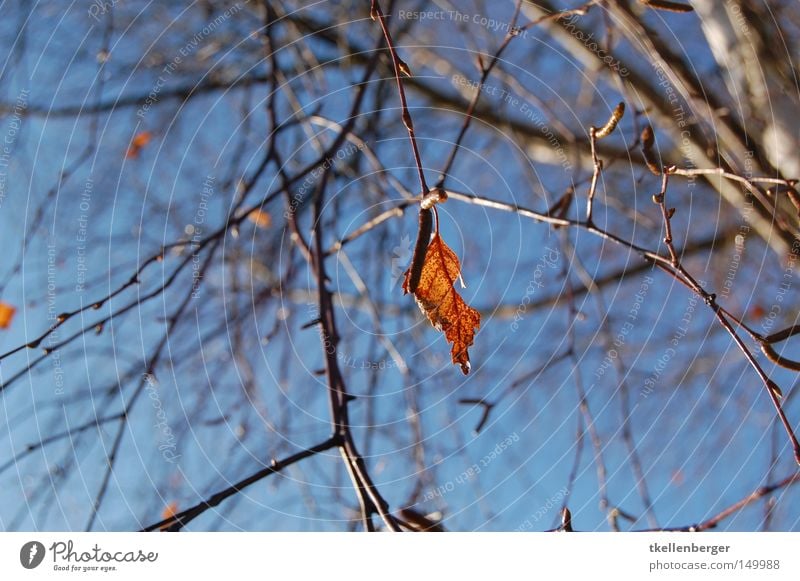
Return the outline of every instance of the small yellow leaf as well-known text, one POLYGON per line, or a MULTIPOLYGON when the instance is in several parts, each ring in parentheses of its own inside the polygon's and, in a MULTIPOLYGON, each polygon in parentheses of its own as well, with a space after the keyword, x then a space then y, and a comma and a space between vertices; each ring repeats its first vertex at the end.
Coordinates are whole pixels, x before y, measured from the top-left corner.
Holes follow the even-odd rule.
MULTIPOLYGON (((419 283, 413 293, 420 308, 435 328, 443 332, 448 342, 452 343, 451 356, 453 364, 459 364, 464 375, 469 373, 470 367, 468 348, 473 344, 475 331, 480 327, 480 313, 466 304, 454 287, 454 283, 460 276, 460 264, 456 255, 444 242, 439 235, 435 234, 427 248, 420 276, 419 283)), ((403 288, 405 293, 409 292, 410 269, 406 274, 403 288)))

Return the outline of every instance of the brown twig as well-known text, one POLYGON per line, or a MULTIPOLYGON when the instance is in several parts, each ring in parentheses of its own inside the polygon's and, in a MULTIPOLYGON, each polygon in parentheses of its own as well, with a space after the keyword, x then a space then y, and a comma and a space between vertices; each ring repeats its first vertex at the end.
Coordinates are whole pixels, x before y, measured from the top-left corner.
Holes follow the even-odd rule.
MULTIPOLYGON (((754 369, 764 385, 792 446, 796 462, 800 465, 800 445, 780 403, 781 390, 766 374, 737 333, 728 319, 727 311, 716 302, 716 295, 705 290, 683 266, 678 259, 675 263, 678 257, 671 239, 671 224, 669 228, 670 240, 668 248, 672 247, 669 259, 589 223, 574 220, 553 218, 545 213, 538 212, 512 204, 487 199, 479 196, 448 191, 449 198, 515 213, 542 222, 571 226, 581 228, 600 237, 633 250, 671 276, 702 298, 705 303, 711 308, 720 324, 728 333, 742 352, 750 365, 754 369)), ((671 221, 672 212, 663 205, 662 216, 671 221)), ((662 189, 665 189, 668 178, 662 175, 662 189)))
POLYGON ((667 11, 681 13, 686 13, 691 12, 695 9, 690 5, 684 4, 667 0, 639 0, 640 3, 650 8, 667 11))
POLYGON ((409 111, 402 78, 404 70, 408 71, 408 67, 400 58, 397 52, 387 25, 385 17, 378 0, 371 0, 371 18, 379 22, 392 60, 397 87, 401 105, 401 118, 407 130, 417 168, 420 185, 420 190, 423 195, 427 193, 428 189, 424 173, 423 166, 414 130, 413 121, 409 111))
POLYGON ((165 531, 178 531, 208 510, 217 506, 227 499, 239 493, 246 488, 302 460, 334 448, 341 444, 339 439, 335 436, 317 445, 280 460, 273 460, 269 466, 256 472, 225 489, 211 496, 206 500, 190 508, 143 528, 140 532, 165 531))
POLYGON ((572 516, 570 510, 566 506, 562 508, 561 517, 561 525, 559 530, 562 532, 573 532, 572 520, 572 516))
POLYGON ((793 486, 800 482, 800 474, 794 473, 779 481, 773 484, 764 486, 757 489, 745 497, 721 511, 714 516, 697 524, 679 527, 655 529, 649 529, 659 531, 688 532, 699 532, 714 529, 724 520, 751 504, 779 490, 793 486))
POLYGON ((778 385, 769 378, 729 321, 724 311, 716 301, 716 295, 707 291, 703 287, 683 266, 674 248, 671 230, 671 220, 675 212, 675 208, 667 208, 665 201, 668 178, 675 167, 668 167, 663 170, 661 191, 653 197, 653 201, 660 206, 664 223, 665 233, 664 241, 670 253, 673 272, 677 279, 683 282, 705 302, 713 311, 718 321, 731 337, 742 352, 763 383, 789 439, 793 449, 795 460, 800 466, 800 444, 789 421, 781 405, 780 400, 782 393, 778 385))
POLYGON ((482 89, 491 72, 510 43, 519 33, 521 29, 516 26, 522 2, 518 0, 504 40, 488 62, 481 67, 481 76, 472 99, 466 111, 464 120, 448 157, 441 171, 436 187, 438 189, 444 188, 446 178, 452 167, 462 142, 473 119, 474 112, 482 93, 482 89))
POLYGON ((758 336, 754 338, 759 342, 762 351, 769 360, 782 367, 795 371, 800 371, 800 362, 789 359, 782 356, 771 346, 775 343, 781 342, 799 333, 800 333, 800 325, 794 325, 765 337, 758 336))
POLYGON ((663 240, 669 252, 672 265, 675 269, 680 269, 680 260, 674 247, 672 234, 671 219, 675 212, 675 208, 668 208, 666 204, 666 196, 669 177, 671 168, 666 168, 662 175, 661 188, 658 194, 653 195, 652 199, 654 203, 658 205, 662 215, 664 230, 664 236, 663 240))

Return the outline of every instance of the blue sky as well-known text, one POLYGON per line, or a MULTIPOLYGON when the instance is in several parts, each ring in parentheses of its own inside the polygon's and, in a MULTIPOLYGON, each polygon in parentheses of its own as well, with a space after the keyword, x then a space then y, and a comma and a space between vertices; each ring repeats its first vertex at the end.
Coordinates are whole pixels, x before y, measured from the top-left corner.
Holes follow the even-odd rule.
MULTIPOLYGON (((642 263, 637 255, 581 230, 557 231, 514 214, 451 200, 440 206, 441 234, 462 260, 465 300, 484 313, 467 377, 449 362, 449 345, 425 320, 392 275, 393 263, 417 234, 415 211, 389 221, 326 260, 332 290, 358 298, 349 265, 365 280, 380 317, 380 330, 363 302, 346 301, 336 310, 342 336, 339 354, 349 391, 359 397, 351 406, 355 435, 378 487, 393 507, 404 507, 418 478, 409 408, 414 399, 425 442, 425 477, 413 508, 424 513, 441 512, 448 530, 543 530, 556 527, 561 504, 567 502, 577 529, 608 530, 591 438, 576 444, 583 390, 600 440, 609 500, 640 519, 634 524, 620 521, 622 529, 649 527, 622 432, 626 406, 658 526, 681 526, 700 521, 793 469, 792 456, 761 384, 705 306, 663 272, 644 271, 605 286, 600 296, 578 294, 576 320, 564 306, 522 312, 515 329, 507 309, 566 293, 568 285, 642 263), (601 374, 604 330, 616 337, 626 328, 618 353, 627 370, 623 380, 610 369, 601 374), (457 403, 462 398, 496 399, 515 382, 519 384, 498 402, 481 434, 474 434, 481 409, 457 403), (576 335, 575 358, 559 360, 540 373, 531 373, 568 350, 570 331, 576 335), (413 371, 404 377, 385 345, 394 343, 413 371)), ((317 328, 303 328, 315 315, 316 282, 287 235, 283 198, 266 205, 274 224, 264 230, 245 220, 237 236, 227 235, 183 321, 170 335, 154 378, 141 379, 170 316, 192 286, 191 267, 164 293, 66 346, 0 394, 0 466, 31 443, 119 411, 141 381, 148 385, 132 410, 95 529, 130 530, 153 523, 172 501, 183 510, 276 459, 322 441, 331 433, 322 355, 317 328), (238 333, 247 349, 245 365, 235 346, 238 333), (292 264, 298 273, 287 285, 280 278, 292 264), (255 291, 275 286, 269 301, 255 291)), ((14 138, 8 184, 0 210, 0 282, 13 271, 24 234, 32 233, 19 268, 2 290, 0 299, 19 308, 10 330, 0 332, 0 353, 28 342, 46 330, 51 316, 92 303, 122 285, 161 245, 221 226, 236 197, 234 184, 240 175, 252 175, 264 152, 264 83, 179 101, 163 98, 141 116, 130 105, 96 116, 25 115, 14 138), (88 230, 86 288, 78 292, 81 232, 88 230), (145 130, 154 137, 137 157, 125 157, 131 138, 145 130), (88 143, 91 153, 59 183, 61 173, 76 164, 88 143), (31 232, 41 205, 42 223, 31 232), (211 195, 201 194, 212 176, 211 195), (199 224, 201 202, 209 207, 199 224)), ((22 93, 30 110, 92 105, 151 93, 165 65, 210 22, 199 9, 176 21, 171 8, 111 35, 112 57, 97 75, 104 28, 80 9, 33 19, 24 52, 13 40, 14 18, 2 25, 2 102, 14 103, 22 93)), ((37 450, 1 473, 0 529, 84 529, 116 434, 116 420, 37 450)), ((348 528, 356 500, 338 453, 328 452, 269 478, 193 522, 190 530, 340 530, 348 528)), ((403 200, 395 190, 377 188, 386 172, 416 194, 415 171, 388 70, 381 67, 371 84, 357 131, 365 131, 371 115, 387 126, 368 144, 386 169, 375 173, 363 153, 348 150, 327 193, 325 246, 353 232, 367 220, 403 200)), ((552 112, 579 136, 589 124, 599 124, 622 97, 613 85, 589 77, 538 28, 512 43, 500 66, 543 102, 527 103, 519 90, 494 78, 490 83, 517 96, 519 104, 488 93, 483 102, 506 120, 531 121, 524 111, 552 112), (574 105, 579 90, 593 95, 585 111, 574 105)), ((590 167, 527 163, 517 135, 476 121, 447 182, 455 190, 543 210, 571 183, 578 184, 580 212, 590 167)), ((201 38, 159 91, 268 70, 247 34, 261 25, 246 9, 201 38)), ((661 236, 658 210, 650 200, 659 179, 618 160, 605 172, 595 222, 627 239, 655 248, 661 236), (634 222, 622 210, 640 213, 634 222)), ((289 46, 277 54, 303 111, 344 122, 362 67, 305 66, 289 46)), ((711 188, 675 180, 669 195, 679 209, 673 225, 679 246, 741 223, 711 188)), ((785 270, 754 234, 726 306, 739 313, 775 304, 785 270)), ((448 111, 410 90, 410 104, 429 181, 434 182, 461 124, 463 111, 448 111)), ((145 268, 137 285, 59 328, 61 339, 146 294, 163 282, 192 250, 184 248, 145 268)), ((439 51, 470 79, 475 45, 487 51, 479 23, 440 24, 439 51)), ((402 37, 399 48, 421 81, 455 96, 455 76, 426 65, 419 47, 431 43, 429 25, 412 38, 402 37)), ((716 289, 723 283, 736 247, 731 243, 687 258, 687 269, 716 289)), ((669 15, 662 26, 684 30, 680 42, 712 88, 715 64, 700 47, 697 21, 669 15)), ((308 127, 285 130, 279 145, 290 175, 318 155, 308 127)), ((781 531, 798 529, 798 491, 779 492, 771 526, 781 531)), ((363 14, 336 28, 369 51, 377 39, 375 25, 363 14)), ((724 530, 756 530, 765 514, 760 504, 724 521, 724 530)), ((0 377, 4 383, 42 352, 29 348, 1 362, 0 377)), ((784 390, 789 418, 800 418, 792 373, 769 369, 784 390)), ((251 203, 280 186, 278 174, 270 167, 247 198, 251 203)), ((796 315, 796 273, 792 269, 781 321, 790 325, 796 315)), ((635 134, 629 114, 608 143, 617 148, 630 147, 635 134)), ((307 43, 321 63, 343 55, 314 37, 307 43)), ((307 204, 302 204, 298 221, 306 234, 313 223, 307 204)), ((294 119, 288 99, 277 100, 282 121, 294 119)), ((333 134, 317 125, 313 137, 329 144, 333 134)), ((2 137, 15 133, 8 115, 0 125, 2 137)), ((506 5, 491 16, 508 18, 506 5)), ((489 35, 490 50, 503 38, 489 35)))

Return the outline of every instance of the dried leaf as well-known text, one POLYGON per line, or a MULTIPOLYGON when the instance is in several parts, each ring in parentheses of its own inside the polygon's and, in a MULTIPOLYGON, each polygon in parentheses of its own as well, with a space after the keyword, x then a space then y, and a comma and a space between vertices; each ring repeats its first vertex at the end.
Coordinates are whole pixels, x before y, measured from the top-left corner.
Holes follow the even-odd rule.
POLYGON ((272 223, 272 218, 269 212, 259 210, 255 210, 248 215, 248 220, 260 228, 265 229, 270 227, 272 223))
POLYGON ((162 519, 169 519, 174 517, 178 512, 178 504, 176 501, 172 501, 166 506, 162 512, 162 519))
POLYGON ((13 318, 16 311, 16 308, 9 304, 0 301, 0 329, 8 329, 10 326, 13 318))
MULTIPOLYGON (((463 373, 467 374, 470 369, 468 349, 473 343, 475 331, 480 327, 480 313, 467 305, 454 288, 455 281, 460 278, 460 263, 456 255, 436 233, 428 245, 418 284, 413 293, 420 308, 435 328, 443 332, 448 342, 452 343, 451 356, 453 364, 459 364, 463 373)), ((410 269, 406 273, 403 288, 405 294, 409 292, 410 269)))
POLYGON ((129 159, 137 158, 141 151, 152 139, 152 133, 148 131, 144 131, 135 135, 130 144, 125 157, 129 159))
MULTIPOLYGON (((161 515, 163 520, 171 519, 177 515, 179 511, 178 508, 180 507, 176 501, 172 501, 164 508, 161 515)), ((161 527, 162 532, 163 531, 169 528, 170 525, 165 525, 161 527)))

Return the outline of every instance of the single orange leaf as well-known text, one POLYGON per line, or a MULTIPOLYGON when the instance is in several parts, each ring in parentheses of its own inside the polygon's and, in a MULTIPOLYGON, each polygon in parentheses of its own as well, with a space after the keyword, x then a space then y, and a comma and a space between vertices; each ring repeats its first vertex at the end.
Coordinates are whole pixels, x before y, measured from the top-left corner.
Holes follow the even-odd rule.
POLYGON ((10 327, 13 318, 16 311, 16 308, 9 304, 0 301, 0 329, 6 329, 10 327))
MULTIPOLYGON (((176 501, 172 501, 166 506, 162 512, 162 520, 172 519, 174 517, 178 514, 178 504, 176 501)), ((172 524, 165 524, 159 529, 162 531, 168 530, 172 524)))
POLYGON ((131 159, 137 157, 141 151, 152 139, 152 133, 148 131, 144 131, 135 135, 130 144, 125 157, 131 159))
MULTIPOLYGON (((467 374, 470 369, 468 349, 473 343, 475 331, 480 327, 480 313, 466 304, 454 287, 456 280, 460 278, 460 263, 454 252, 448 247, 437 233, 431 240, 427 248, 420 276, 419 283, 413 293, 420 308, 437 330, 443 331, 448 342, 452 343, 451 356, 453 364, 459 364, 463 373, 467 374)), ((406 272, 403 288, 405 293, 411 292, 409 288, 410 270, 406 272)))
POLYGON ((259 210, 255 210, 248 215, 248 219, 259 228, 265 229, 270 227, 272 223, 272 218, 269 212, 259 210))
POLYGON ((178 512, 178 504, 176 501, 172 501, 166 506, 162 512, 162 519, 169 519, 175 516, 178 512))

